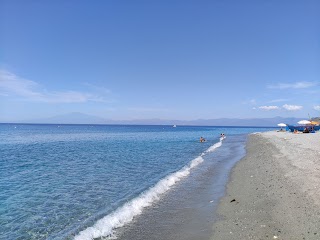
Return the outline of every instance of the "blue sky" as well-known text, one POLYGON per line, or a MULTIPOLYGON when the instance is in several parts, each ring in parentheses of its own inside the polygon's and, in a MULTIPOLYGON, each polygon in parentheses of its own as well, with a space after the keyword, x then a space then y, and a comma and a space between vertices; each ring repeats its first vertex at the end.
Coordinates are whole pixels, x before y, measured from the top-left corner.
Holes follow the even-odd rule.
POLYGON ((78 1, 74 0, 32 1, 0 0, 0 121, 10 121, 43 118, 71 112, 79 112, 116 120, 154 118, 187 120, 203 118, 242 118, 283 116, 288 117, 320 116, 320 1, 273 0, 267 1, 187 1, 139 1, 78 1))

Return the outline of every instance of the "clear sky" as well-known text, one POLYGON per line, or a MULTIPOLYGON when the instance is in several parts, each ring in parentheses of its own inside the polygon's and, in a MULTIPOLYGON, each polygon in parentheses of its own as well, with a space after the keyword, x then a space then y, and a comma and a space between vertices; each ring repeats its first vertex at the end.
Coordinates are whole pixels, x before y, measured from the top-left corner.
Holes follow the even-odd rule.
POLYGON ((277 116, 306 118, 320 115, 320 1, 303 0, 233 0, 196 0, 192 1, 184 0, 126 0, 93 1, 75 0, 0 0, 0 121, 9 121, 42 118, 73 112, 80 112, 105 118, 122 120, 152 118, 189 120, 203 118, 230 118, 273 117, 277 116))

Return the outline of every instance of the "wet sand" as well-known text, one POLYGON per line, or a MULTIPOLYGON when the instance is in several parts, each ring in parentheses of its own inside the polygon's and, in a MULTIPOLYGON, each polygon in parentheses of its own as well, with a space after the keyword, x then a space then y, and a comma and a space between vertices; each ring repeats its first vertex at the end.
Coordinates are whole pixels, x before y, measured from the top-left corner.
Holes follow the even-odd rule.
POLYGON ((288 239, 292 240, 299 239, 320 239, 320 133, 312 134, 294 134, 286 132, 279 132, 275 131, 250 135, 247 146, 247 155, 233 169, 226 193, 219 203, 218 210, 219 220, 213 225, 213 235, 211 239, 217 240, 240 239, 288 239))

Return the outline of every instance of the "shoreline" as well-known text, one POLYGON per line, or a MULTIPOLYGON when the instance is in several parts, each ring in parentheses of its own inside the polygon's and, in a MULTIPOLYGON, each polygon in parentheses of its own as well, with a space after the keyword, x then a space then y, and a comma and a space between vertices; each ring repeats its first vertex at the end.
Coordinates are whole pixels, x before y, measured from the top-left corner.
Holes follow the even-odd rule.
POLYGON ((250 135, 246 147, 247 152, 245 157, 236 164, 232 171, 225 195, 220 201, 218 207, 218 219, 213 226, 212 240, 250 239, 320 239, 320 133, 312 134, 294 134, 286 132, 267 132, 250 135))
POLYGON ((195 168, 191 171, 189 176, 185 178, 171 190, 161 197, 161 200, 156 202, 151 206, 147 208, 129 224, 115 230, 117 239, 126 240, 139 240, 143 239, 166 240, 209 240, 212 233, 212 225, 216 219, 215 212, 220 198, 223 196, 228 179, 229 174, 232 168, 245 154, 245 146, 247 135, 243 134, 238 136, 231 136, 223 141, 222 147, 213 148, 217 143, 214 144, 205 151, 204 160, 199 167, 195 168))

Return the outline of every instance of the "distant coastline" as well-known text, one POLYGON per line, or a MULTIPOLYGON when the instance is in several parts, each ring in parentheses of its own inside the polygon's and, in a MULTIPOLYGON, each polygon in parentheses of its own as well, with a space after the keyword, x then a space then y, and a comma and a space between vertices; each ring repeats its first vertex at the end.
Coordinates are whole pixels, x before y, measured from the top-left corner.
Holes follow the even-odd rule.
MULTIPOLYGON (((62 125, 69 126, 73 126, 71 125, 78 126, 104 126, 138 126, 136 127, 143 126, 159 126, 172 127, 172 125, 168 124, 115 124, 117 123, 111 124, 100 124, 92 123, 94 124, 86 123, 28 123, 18 122, 20 123, 14 122, 0 122, 0 124, 5 125, 59 125, 64 126, 62 125)), ((205 125, 180 125, 180 127, 208 127, 227 128, 268 128, 272 129, 276 127, 274 126, 235 126, 237 125, 231 126, 223 126, 205 125)))
POLYGON ((287 124, 294 124, 303 119, 299 118, 285 118, 281 117, 267 118, 228 118, 206 119, 185 120, 163 119, 145 119, 123 120, 112 120, 81 113, 69 113, 71 114, 60 115, 49 118, 24 120, 19 121, 13 120, 12 121, 6 120, 0 120, 1 123, 18 124, 68 124, 97 125, 160 125, 195 126, 210 126, 233 127, 276 127, 278 123, 283 122, 287 124))

